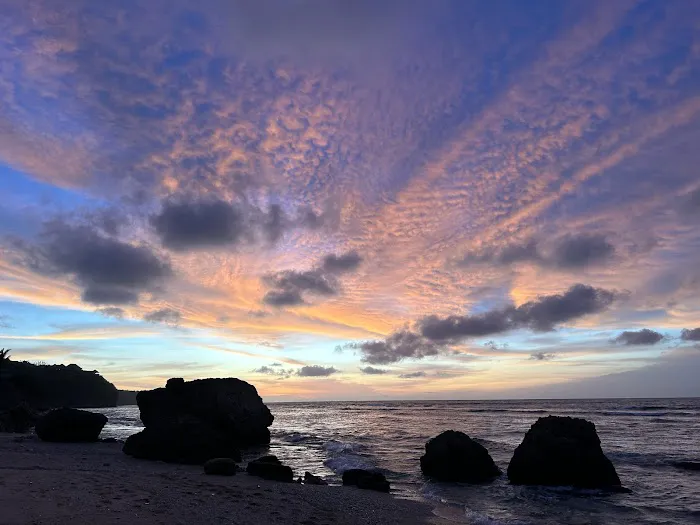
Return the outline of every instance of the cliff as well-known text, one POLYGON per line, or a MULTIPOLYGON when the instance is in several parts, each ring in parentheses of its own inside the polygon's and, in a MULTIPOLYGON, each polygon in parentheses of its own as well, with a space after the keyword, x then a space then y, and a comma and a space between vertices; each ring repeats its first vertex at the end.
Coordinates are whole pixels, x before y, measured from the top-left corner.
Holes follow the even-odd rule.
POLYGON ((118 394, 116 387, 94 371, 85 371, 75 364, 65 365, 35 365, 30 363, 6 360, 3 364, 0 376, 0 409, 5 409, 24 404, 38 410, 62 407, 93 408, 117 406, 118 394))

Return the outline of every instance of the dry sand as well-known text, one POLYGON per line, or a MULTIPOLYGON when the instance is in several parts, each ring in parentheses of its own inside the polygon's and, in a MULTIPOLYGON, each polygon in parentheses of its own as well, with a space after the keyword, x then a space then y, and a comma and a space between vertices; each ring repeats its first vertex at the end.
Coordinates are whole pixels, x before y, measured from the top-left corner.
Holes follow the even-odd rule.
POLYGON ((0 434, 0 524, 100 525, 107 524, 291 524, 307 525, 386 524, 414 524, 439 523, 428 505, 350 487, 310 486, 267 481, 240 473, 233 477, 206 476, 201 467, 165 464, 134 459, 123 454, 119 443, 69 444, 45 443, 30 435, 0 434))

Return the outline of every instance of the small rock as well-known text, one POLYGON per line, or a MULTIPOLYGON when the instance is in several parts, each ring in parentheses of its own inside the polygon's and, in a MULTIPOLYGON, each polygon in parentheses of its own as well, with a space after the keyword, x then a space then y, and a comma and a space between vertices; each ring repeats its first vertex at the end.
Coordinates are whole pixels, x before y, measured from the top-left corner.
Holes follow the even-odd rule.
POLYGON ((327 482, 320 477, 312 474, 308 472, 305 472, 303 480, 304 484, 313 485, 327 485, 327 482))
POLYGON ((371 490, 388 493, 390 490, 390 484, 386 479, 384 475, 378 472, 370 471, 362 469, 351 469, 344 472, 342 477, 343 481, 343 485, 347 485, 356 486, 362 489, 371 490))
POLYGON ((119 440, 115 439, 117 438, 110 437, 108 438, 104 438, 100 440, 103 443, 119 443, 119 440))
POLYGON ((285 482, 293 482, 294 478, 292 469, 288 466, 282 465, 280 461, 276 456, 268 455, 249 462, 247 468, 248 474, 270 480, 285 482))
POLYGON ((210 475, 232 476, 235 475, 238 469, 236 462, 232 459, 228 458, 216 458, 207 461, 204 465, 204 470, 205 474, 210 475))

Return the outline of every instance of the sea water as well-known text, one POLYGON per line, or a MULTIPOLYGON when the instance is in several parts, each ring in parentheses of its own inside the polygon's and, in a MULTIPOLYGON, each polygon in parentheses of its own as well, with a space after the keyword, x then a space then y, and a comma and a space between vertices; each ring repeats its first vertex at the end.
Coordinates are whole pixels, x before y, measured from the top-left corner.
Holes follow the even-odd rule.
MULTIPOLYGON (((272 403, 268 405, 275 417, 269 453, 275 454, 299 474, 309 471, 333 483, 339 483, 342 472, 350 468, 378 468, 386 474, 397 497, 428 500, 440 516, 458 522, 478 525, 519 524, 573 525, 652 524, 700 524, 700 473, 679 469, 672 464, 677 461, 700 461, 700 399, 618 399, 613 400, 509 401, 442 401, 272 403), (445 484, 430 481, 421 475, 419 460, 427 440, 447 429, 459 430, 482 442, 504 473, 515 449, 532 423, 538 418, 551 414, 586 418, 595 423, 604 451, 614 464, 623 484, 632 493, 618 494, 577 490, 565 487, 552 488, 511 486, 504 475, 490 485, 445 484)), ((123 439, 142 428, 137 406, 99 410, 110 418, 101 436, 123 439)), ((264 451, 250 451, 251 456, 264 451)))

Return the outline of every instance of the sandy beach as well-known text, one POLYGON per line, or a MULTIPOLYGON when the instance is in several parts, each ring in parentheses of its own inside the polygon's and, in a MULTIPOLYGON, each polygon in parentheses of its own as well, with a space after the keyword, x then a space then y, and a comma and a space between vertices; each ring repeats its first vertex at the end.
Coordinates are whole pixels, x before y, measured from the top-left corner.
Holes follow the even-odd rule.
POLYGON ((176 465, 132 459, 121 452, 122 443, 61 444, 40 442, 34 435, 0 434, 0 525, 39 524, 54 525, 88 523, 95 525, 110 524, 272 524, 279 523, 304 525, 383 524, 414 524, 437 523, 428 505, 349 487, 297 485, 267 481, 241 473, 233 477, 206 476, 199 466, 176 465))

